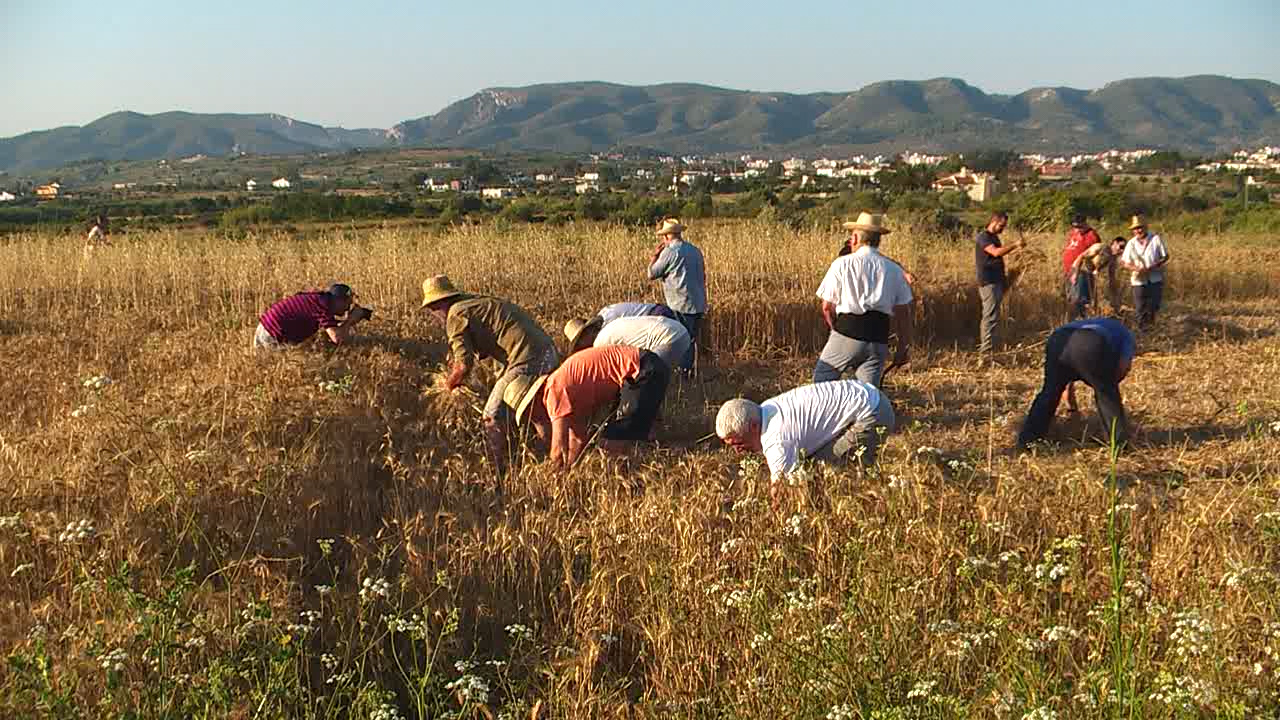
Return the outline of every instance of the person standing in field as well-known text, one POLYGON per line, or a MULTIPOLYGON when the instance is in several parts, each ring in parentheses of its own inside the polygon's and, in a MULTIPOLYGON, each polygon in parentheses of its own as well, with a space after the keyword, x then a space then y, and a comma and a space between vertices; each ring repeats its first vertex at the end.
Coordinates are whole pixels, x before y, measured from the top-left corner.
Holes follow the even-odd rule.
POLYGON ((1091 304, 1095 298, 1094 268, 1087 262, 1098 253, 1094 248, 1103 248, 1099 234, 1089 226, 1084 214, 1076 214, 1071 221, 1071 226, 1062 255, 1065 291, 1068 305, 1068 319, 1073 320, 1085 317, 1091 304))
POLYGON ((323 329, 331 344, 340 345, 350 338, 355 325, 373 315, 371 310, 355 305, 355 294, 349 285, 335 282, 326 290, 303 291, 272 304, 261 316, 253 337, 251 348, 273 351, 301 344, 323 329), (341 322, 336 318, 347 315, 341 322))
POLYGON ((111 243, 108 237, 109 232, 108 219, 105 214, 98 214, 92 223, 87 236, 84 251, 86 255, 91 254, 100 246, 110 246, 111 243))
POLYGON ((657 316, 673 319, 678 319, 675 313, 665 305, 657 303, 623 302, 608 305, 602 308, 597 314, 606 325, 615 320, 626 317, 634 317, 657 316))
POLYGON ((1004 257, 1025 246, 1022 240, 1008 246, 1003 245, 1000 238, 1008 223, 1008 213, 1001 211, 992 212, 985 228, 976 235, 975 242, 977 279, 982 308, 979 349, 980 353, 987 354, 993 351, 998 344, 997 327, 1000 317, 1000 310, 1007 285, 1004 257))
POLYGON ((724 442, 738 451, 763 453, 775 484, 794 471, 804 457, 835 464, 853 461, 863 468, 874 466, 882 437, 893 430, 896 422, 892 406, 884 393, 870 384, 855 380, 839 380, 801 386, 759 404, 740 398, 728 401, 721 406, 716 419, 716 434, 724 442))
POLYGON ((1074 321, 1058 328, 1051 333, 1046 343, 1044 381, 1029 410, 1017 438, 1017 448, 1020 452, 1047 433, 1064 393, 1073 412, 1077 409, 1071 386, 1074 381, 1082 381, 1094 389, 1096 406, 1101 417, 1107 437, 1121 446, 1128 438, 1127 420, 1118 385, 1129 374, 1136 351, 1134 335, 1118 320, 1111 318, 1094 318, 1074 321))
POLYGON ((606 323, 600 315, 588 320, 572 319, 566 325, 564 331, 570 343, 570 355, 591 346, 598 347, 617 345, 634 347, 655 353, 671 367, 677 367, 689 351, 692 340, 682 324, 673 319, 657 316, 645 316, 625 317, 606 323))
POLYGON ((555 470, 569 470, 589 443, 588 426, 593 416, 609 410, 609 418, 600 432, 602 450, 612 453, 620 452, 630 445, 650 439, 669 385, 671 369, 656 353, 626 346, 590 347, 571 356, 555 372, 535 378, 521 377, 506 389, 506 404, 514 409, 517 424, 532 424, 539 437, 550 441, 550 459, 555 470))
POLYGON ((446 275, 436 275, 423 281, 423 300, 421 306, 445 327, 454 362, 445 380, 445 387, 451 391, 462 385, 479 360, 492 360, 502 367, 483 409, 483 423, 487 451, 499 475, 505 472, 509 458, 506 427, 507 412, 502 399, 508 386, 520 377, 534 377, 553 371, 560 361, 560 355, 552 339, 523 308, 509 301, 488 296, 468 294, 456 288, 446 275))
POLYGON ((1131 284, 1139 329, 1146 330, 1154 323, 1157 312, 1161 309, 1163 301, 1165 273, 1164 268, 1170 257, 1164 242, 1158 234, 1150 233, 1145 218, 1141 215, 1134 215, 1130 227, 1132 235, 1120 259, 1121 265, 1131 271, 1131 284))
POLYGON ((691 339, 690 349, 679 365, 682 371, 689 372, 693 366, 701 325, 708 307, 707 300, 705 271, 703 254, 698 248, 683 239, 682 234, 686 228, 678 219, 668 218, 663 220, 656 233, 660 239, 653 252, 648 271, 649 279, 662 281, 666 304, 675 314, 676 318, 686 329, 691 339))
POLYGON ((879 387, 888 357, 888 344, 892 324, 897 326, 898 342, 893 362, 902 363, 908 360, 913 328, 912 306, 913 296, 905 273, 898 264, 880 254, 879 247, 883 237, 892 231, 884 225, 882 215, 862 212, 856 221, 843 223, 843 227, 850 231, 851 253, 837 258, 830 266, 817 291, 824 320, 830 331, 828 339, 813 370, 813 381, 817 383, 838 380, 846 370, 853 369, 858 380, 879 387))

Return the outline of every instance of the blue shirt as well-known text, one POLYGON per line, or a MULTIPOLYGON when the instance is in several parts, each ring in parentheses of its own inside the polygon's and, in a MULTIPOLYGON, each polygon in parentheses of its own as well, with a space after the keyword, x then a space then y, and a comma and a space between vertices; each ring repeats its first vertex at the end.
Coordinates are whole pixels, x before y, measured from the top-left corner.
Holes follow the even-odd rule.
POLYGON ((1005 264, 1003 257, 994 257, 985 251, 986 247, 993 246, 997 248, 1002 247, 999 236, 991 233, 984 229, 977 234, 975 241, 975 256, 978 285, 998 284, 1004 286, 1006 282, 1005 264))
POLYGON ((626 317, 655 316, 661 316, 675 319, 674 315, 666 306, 654 303, 623 302, 609 305, 601 309, 597 314, 603 321, 604 326, 615 320, 626 317))
POLYGON ((648 270, 650 280, 662 280, 666 305, 676 312, 684 314, 704 314, 707 309, 704 263, 701 251, 691 244, 682 240, 676 240, 665 247, 648 270))
POLYGON ((1129 329, 1121 322, 1112 318, 1090 318, 1076 321, 1063 325, 1064 329, 1079 329, 1092 331, 1103 337, 1109 347, 1120 355, 1122 359, 1131 361, 1136 353, 1136 341, 1129 329))

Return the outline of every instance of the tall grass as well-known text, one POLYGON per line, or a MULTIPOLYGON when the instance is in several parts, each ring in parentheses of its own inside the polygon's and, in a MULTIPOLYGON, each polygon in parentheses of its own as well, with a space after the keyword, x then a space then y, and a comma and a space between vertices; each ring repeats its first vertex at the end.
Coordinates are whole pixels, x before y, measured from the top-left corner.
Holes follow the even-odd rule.
POLYGON ((702 442, 719 402, 740 393, 759 399, 806 381, 824 334, 812 294, 840 239, 836 233, 791 231, 768 223, 728 223, 693 229, 710 268, 712 374, 672 388, 658 447, 617 462, 593 455, 568 476, 554 476, 530 453, 499 496, 490 487, 474 412, 464 403, 440 403, 432 379, 446 358, 442 332, 416 311, 421 278, 444 271, 465 288, 515 298, 551 329, 612 301, 661 297, 642 275, 652 237, 621 227, 460 228, 442 235, 395 229, 224 238, 168 233, 129 236, 89 259, 63 239, 17 235, 0 245, 0 447, 0 485, 9 495, 0 518, 0 633, 8 660, 0 680, 0 715, 15 717, 831 717, 1255 717, 1280 712, 1280 607, 1276 599, 1280 525, 1280 404, 1266 381, 1280 369, 1272 250, 1171 237, 1170 306, 1123 388, 1137 430, 1132 451, 1115 457, 1087 420, 1063 420, 1045 448, 1014 458, 1010 435, 1041 377, 1036 343, 1061 316, 1053 238, 1039 236, 1009 303, 1005 337, 1022 345, 980 382, 967 363, 977 314, 970 247, 900 229, 883 247, 920 277, 918 361, 887 384, 902 421, 873 477, 818 467, 775 508, 758 464, 702 442), (273 358, 252 358, 244 349, 257 314, 283 293, 346 280, 379 312, 363 338, 340 350, 318 345, 273 358))

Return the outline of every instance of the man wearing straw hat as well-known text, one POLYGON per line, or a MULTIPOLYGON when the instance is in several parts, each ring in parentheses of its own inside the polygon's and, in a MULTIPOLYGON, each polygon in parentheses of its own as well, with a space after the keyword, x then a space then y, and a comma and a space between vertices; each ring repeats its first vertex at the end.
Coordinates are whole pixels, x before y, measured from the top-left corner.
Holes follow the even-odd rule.
POLYGON ((1000 315, 1000 308, 1008 282, 1003 257, 1025 246, 1021 239, 1008 246, 1004 246, 999 237, 1008 224, 1008 213, 996 210, 991 215, 986 226, 975 238, 976 266, 982 309, 980 328, 979 352, 985 354, 995 349, 998 341, 996 333, 1000 315))
POLYGON ((569 469, 589 443, 588 426, 593 416, 612 407, 609 418, 600 430, 601 447, 608 452, 619 452, 629 445, 649 439, 663 403, 671 372, 666 363, 654 353, 633 347, 609 346, 588 348, 569 357, 555 372, 535 378, 521 377, 506 387, 506 404, 514 409, 517 424, 534 426, 539 437, 550 440, 550 460, 556 469, 569 469))
POLYGON ((880 215, 862 212, 856 221, 843 223, 843 227, 850 231, 851 253, 837 258, 830 266, 817 291, 822 303, 822 314, 831 333, 813 370, 813 381, 817 383, 838 380, 846 370, 853 368, 858 380, 879 387, 885 369, 891 325, 896 324, 898 340, 893 362, 902 363, 908 360, 913 327, 911 307, 913 295, 904 272, 899 265, 880 254, 879 247, 883 237, 891 232, 880 215))
POLYGON ((552 371, 560 361, 559 354, 551 338, 524 309, 511 302, 488 296, 467 294, 456 288, 445 274, 424 279, 422 308, 428 310, 446 328, 454 363, 444 383, 450 391, 461 385, 478 360, 493 360, 502 367, 483 410, 486 446, 500 474, 505 469, 508 455, 506 442, 504 396, 507 386, 520 377, 533 377, 552 371))
POLYGON ((1131 271, 1131 284, 1139 329, 1149 329, 1162 305, 1165 274, 1164 267, 1169 259, 1168 251, 1160 235, 1149 232, 1145 218, 1141 215, 1134 215, 1129 226, 1133 236, 1127 244, 1120 260, 1122 266, 1131 271))
POLYGON ((655 353, 671 367, 677 367, 687 354, 692 340, 682 324, 673 319, 657 316, 622 317, 607 323, 598 315, 590 319, 572 319, 566 325, 564 331, 570 343, 570 355, 589 347, 602 347, 614 345, 634 347, 655 353))
POLYGON ((656 233, 660 240, 654 250, 648 270, 648 279, 662 281, 666 304, 675 314, 677 319, 686 329, 691 339, 690 349, 678 366, 686 372, 692 369, 701 325, 707 309, 706 282, 703 254, 698 248, 683 239, 682 234, 685 227, 677 218, 667 218, 662 221, 656 233))
POLYGON ((372 311, 354 304, 355 294, 349 285, 335 282, 325 290, 313 290, 295 294, 274 303, 262 314, 251 344, 252 349, 274 351, 301 344, 322 329, 331 343, 339 346, 349 338, 356 324, 371 317, 372 311), (345 314, 346 318, 340 321, 336 318, 345 314))

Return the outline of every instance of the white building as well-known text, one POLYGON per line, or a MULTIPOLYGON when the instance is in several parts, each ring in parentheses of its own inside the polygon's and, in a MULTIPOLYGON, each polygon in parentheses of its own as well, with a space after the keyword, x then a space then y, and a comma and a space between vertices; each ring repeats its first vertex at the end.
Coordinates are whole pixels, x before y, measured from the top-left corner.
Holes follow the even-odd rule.
POLYGON ((535 182, 540 183, 551 183, 556 182, 557 178, 555 174, 549 173, 538 173, 535 177, 535 182))
POLYGON ((590 193, 598 192, 599 188, 598 184, 591 182, 580 182, 575 185, 575 192, 580 195, 590 193))
POLYGON ((6 202, 13 201, 17 198, 15 195, 6 191, 0 190, 0 202, 6 202))
POLYGON ((256 190, 257 185, 256 180, 250 179, 246 181, 245 186, 246 190, 251 192, 256 190))
POLYGON ((581 181, 585 182, 596 183, 600 183, 600 174, 597 172, 585 172, 581 177, 581 181))
POLYGON ((275 180, 271 183, 273 188, 280 189, 287 189, 291 187, 291 182, 285 178, 282 177, 275 180))
POLYGON ((481 196, 486 199, 499 199, 510 198, 514 196, 514 190, 509 187, 491 187, 491 188, 481 188, 481 196))

